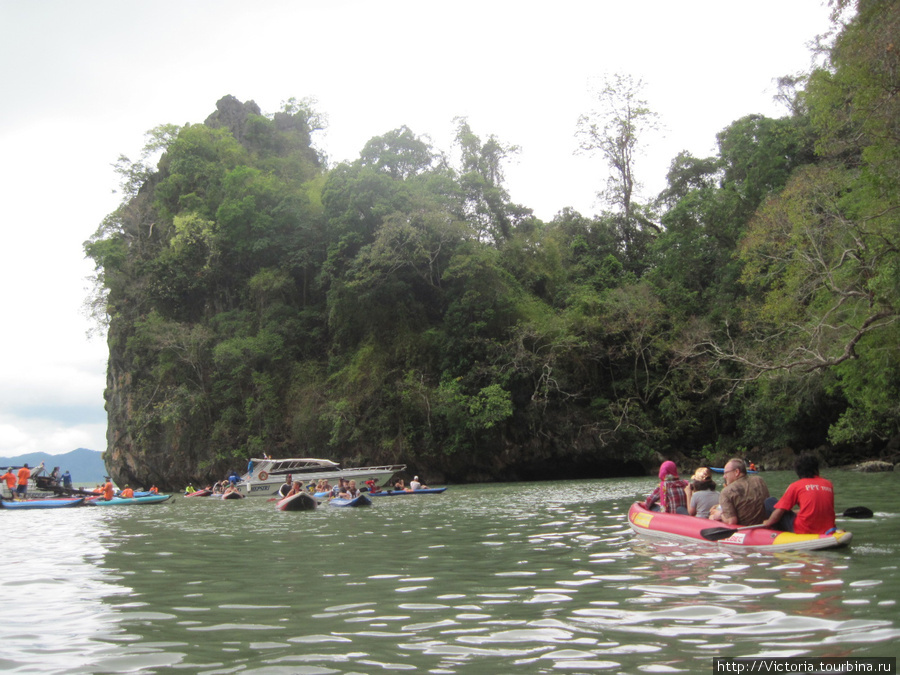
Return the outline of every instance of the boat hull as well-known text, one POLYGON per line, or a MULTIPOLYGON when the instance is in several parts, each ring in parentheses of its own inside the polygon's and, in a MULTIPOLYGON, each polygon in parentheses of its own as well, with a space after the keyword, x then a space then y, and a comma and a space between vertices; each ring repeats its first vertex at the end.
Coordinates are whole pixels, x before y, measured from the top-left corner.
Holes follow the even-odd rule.
POLYGON ((171 495, 154 495, 153 496, 126 498, 119 498, 115 497, 111 500, 97 499, 85 502, 95 506, 120 506, 146 504, 154 504, 163 502, 169 499, 171 495))
POLYGON ((338 507, 355 507, 368 506, 372 504, 371 500, 364 494, 360 494, 359 496, 353 499, 335 498, 330 500, 329 504, 338 507))
POLYGON ((313 510, 317 508, 318 503, 315 497, 305 492, 302 492, 286 497, 278 501, 276 505, 276 509, 282 511, 292 511, 313 510))
POLYGON ((701 535, 701 530, 719 526, 721 523, 702 518, 684 515, 655 512, 646 509, 638 502, 631 506, 628 516, 629 524, 633 531, 644 536, 676 541, 705 544, 729 550, 779 551, 816 550, 840 547, 849 544, 852 539, 852 533, 840 530, 830 535, 797 534, 766 528, 757 528, 737 531, 728 538, 713 542, 706 539, 701 535))
POLYGON ((64 508, 79 506, 86 500, 82 497, 81 498, 63 499, 41 499, 18 501, 4 500, 0 503, 4 509, 16 510, 39 509, 64 508))
POLYGON ((373 497, 398 496, 428 494, 439 494, 444 492, 448 488, 444 487, 439 488, 426 488, 413 491, 393 490, 374 492, 370 492, 369 495, 373 497))

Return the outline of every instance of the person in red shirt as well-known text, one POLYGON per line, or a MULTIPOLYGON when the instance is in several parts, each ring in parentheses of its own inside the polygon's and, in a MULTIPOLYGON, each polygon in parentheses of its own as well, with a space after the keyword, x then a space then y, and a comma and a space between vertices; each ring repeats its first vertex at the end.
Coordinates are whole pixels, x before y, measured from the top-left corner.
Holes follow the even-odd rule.
POLYGON ((767 512, 772 511, 763 525, 801 534, 826 534, 835 530, 835 517, 833 484, 829 481, 819 476, 819 463, 817 458, 810 454, 803 454, 795 461, 795 467, 799 480, 789 485, 783 496, 777 502, 771 497, 766 503, 767 512), (799 505, 798 513, 793 513, 793 507, 799 505))

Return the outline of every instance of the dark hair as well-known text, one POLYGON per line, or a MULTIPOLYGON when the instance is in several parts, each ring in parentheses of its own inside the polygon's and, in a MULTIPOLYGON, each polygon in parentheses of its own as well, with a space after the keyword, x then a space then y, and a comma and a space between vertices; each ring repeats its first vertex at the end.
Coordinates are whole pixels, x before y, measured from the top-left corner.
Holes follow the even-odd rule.
POLYGON ((716 489, 716 483, 711 479, 703 481, 696 481, 698 480, 691 481, 691 486, 694 491, 702 491, 706 490, 715 491, 716 489))
POLYGON ((813 478, 819 475, 819 462, 817 456, 806 453, 799 456, 795 462, 795 470, 799 478, 813 478))

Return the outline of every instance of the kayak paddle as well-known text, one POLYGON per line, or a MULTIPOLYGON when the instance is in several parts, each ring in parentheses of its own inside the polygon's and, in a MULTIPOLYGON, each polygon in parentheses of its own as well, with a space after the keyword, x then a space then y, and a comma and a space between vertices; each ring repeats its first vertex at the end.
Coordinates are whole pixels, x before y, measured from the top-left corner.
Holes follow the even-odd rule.
POLYGON ((717 527, 704 529, 700 531, 702 537, 710 541, 717 541, 728 538, 734 533, 739 531, 764 527, 763 523, 758 525, 746 526, 736 528, 726 527, 717 527))
POLYGON ((872 518, 874 514, 872 510, 864 506, 858 506, 854 507, 851 507, 845 510, 841 516, 845 517, 861 519, 872 518))

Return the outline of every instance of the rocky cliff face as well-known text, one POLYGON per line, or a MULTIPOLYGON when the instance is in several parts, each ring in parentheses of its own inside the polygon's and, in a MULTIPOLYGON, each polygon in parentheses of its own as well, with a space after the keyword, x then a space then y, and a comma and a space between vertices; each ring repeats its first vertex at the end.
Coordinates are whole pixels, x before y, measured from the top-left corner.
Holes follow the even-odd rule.
POLYGON ((139 421, 143 418, 135 412, 146 403, 141 401, 136 391, 134 379, 141 376, 126 366, 127 361, 122 347, 127 341, 111 326, 109 337, 110 355, 107 374, 106 407, 108 415, 107 444, 104 460, 110 476, 116 484, 148 487, 153 484, 166 491, 178 491, 190 484, 199 485, 221 480, 233 469, 242 470, 239 461, 211 458, 207 441, 197 431, 184 425, 154 425, 153 429, 143 428, 139 421))

